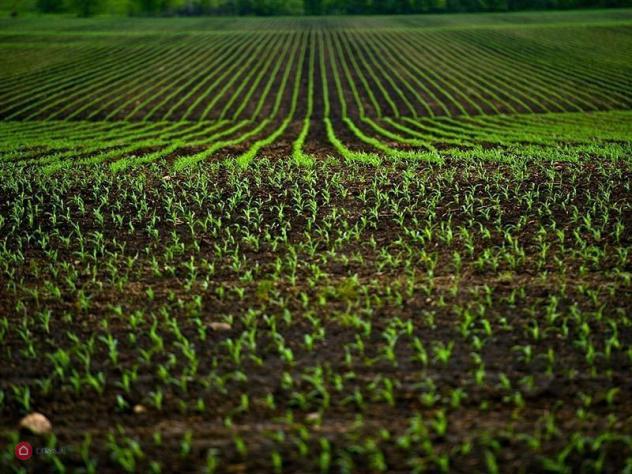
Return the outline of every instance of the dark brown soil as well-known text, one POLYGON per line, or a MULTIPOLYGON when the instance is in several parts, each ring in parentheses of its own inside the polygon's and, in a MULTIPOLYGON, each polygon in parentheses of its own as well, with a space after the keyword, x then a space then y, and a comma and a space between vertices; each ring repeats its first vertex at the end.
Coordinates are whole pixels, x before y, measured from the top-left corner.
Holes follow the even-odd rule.
MULTIPOLYGON (((49 177, 27 170, 0 185, 0 214, 9 233, 1 258, 0 315, 2 343, 0 426, 9 444, 0 466, 44 472, 52 469, 53 456, 37 455, 25 465, 13 458, 14 435, 42 448, 45 441, 16 431, 20 417, 34 409, 52 420, 61 462, 71 472, 97 461, 97 472, 121 472, 132 454, 134 471, 149 472, 153 461, 165 472, 202 472, 210 454, 217 457, 218 472, 274 472, 274 453, 281 457, 284 472, 319 472, 329 466, 332 472, 410 472, 416 465, 438 472, 447 461, 451 472, 542 472, 556 458, 574 473, 600 462, 605 472, 620 472, 632 453, 630 360, 632 296, 625 278, 632 268, 620 255, 632 245, 630 232, 617 233, 618 221, 627 230, 632 224, 629 163, 594 160, 571 163, 467 163, 449 160, 443 165, 394 163, 378 168, 356 164, 318 163, 310 170, 293 167, 282 158, 258 162, 248 171, 206 166, 193 172, 175 173, 161 166, 133 169, 123 177, 95 168, 49 177), (194 238, 187 224, 189 213, 223 219, 221 228, 196 226, 194 238), (102 394, 84 382, 74 390, 72 374, 104 374, 102 394), (60 349, 69 353, 70 361, 62 377, 54 372, 60 349), (26 409, 14 390, 29 387, 31 409, 26 409), (416 359, 415 337, 426 347, 428 362, 416 359), (111 361, 105 338, 116 338, 118 358, 111 361), (437 350, 454 343, 448 362, 442 363, 437 350), (315 211, 297 207, 297 196, 316 203, 315 211), (237 363, 228 348, 239 341, 244 345, 237 363), (50 216, 63 208, 71 218, 52 223, 50 216), (128 389, 122 388, 123 373, 137 372, 128 389), (281 339, 294 356, 288 361, 278 349, 281 339), (158 240, 146 233, 155 214, 158 240), (92 440, 83 459, 80 446, 87 434, 92 440), (42 313, 51 311, 49 332, 42 325, 42 313), (245 237, 250 233, 262 238, 257 249, 245 237), (419 240, 427 225, 434 231, 433 239, 419 240), (162 406, 155 406, 151 393, 163 392, 162 406), (294 251, 298 255, 295 278, 289 268, 294 251), (91 350, 88 373, 80 355, 91 350), (196 362, 187 359, 186 344, 194 348, 196 362), (98 207, 107 211, 101 224, 94 215, 98 207), (454 252, 462 254, 462 267, 455 270, 454 252), (503 258, 518 258, 525 255, 515 269, 503 258), (581 219, 589 214, 599 236, 581 219), (187 263, 195 262, 197 275, 192 281, 187 263), (464 231, 474 236, 471 256, 464 231), (430 270, 421 250, 437 262, 430 270), (506 230, 522 250, 513 251, 506 230), (489 266, 495 255, 502 257, 496 269, 489 266), (388 337, 397 336, 388 358, 388 337), (354 228, 362 229, 356 237, 344 237, 354 228), (322 373, 324 391, 313 381, 322 373), (31 209, 14 221, 18 208, 31 209), (306 347, 306 336, 315 338, 311 350, 306 347), (451 242, 441 228, 455 231, 451 242), (162 338, 162 349, 156 350, 156 334, 162 338), (543 242, 549 246, 546 258, 541 256, 543 242), (234 267, 233 250, 243 263, 234 267), (111 213, 124 216, 120 227, 111 213), (133 412, 136 404, 146 407, 143 413, 133 412), (597 353, 587 357, 588 342, 597 353)), ((292 141, 281 139, 267 154, 286 152, 292 141)))

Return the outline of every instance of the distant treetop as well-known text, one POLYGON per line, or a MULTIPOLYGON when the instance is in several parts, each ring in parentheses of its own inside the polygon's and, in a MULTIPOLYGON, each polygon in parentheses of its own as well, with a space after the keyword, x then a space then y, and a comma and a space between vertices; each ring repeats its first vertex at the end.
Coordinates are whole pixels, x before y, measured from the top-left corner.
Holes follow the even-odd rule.
POLYGON ((51 13, 75 11, 81 16, 88 16, 100 12, 125 11, 131 15, 150 16, 181 15, 245 15, 262 16, 285 15, 343 15, 404 14, 463 12, 494 12, 524 10, 567 9, 583 8, 628 7, 632 6, 632 0, 36 0, 36 9, 43 13, 51 13))

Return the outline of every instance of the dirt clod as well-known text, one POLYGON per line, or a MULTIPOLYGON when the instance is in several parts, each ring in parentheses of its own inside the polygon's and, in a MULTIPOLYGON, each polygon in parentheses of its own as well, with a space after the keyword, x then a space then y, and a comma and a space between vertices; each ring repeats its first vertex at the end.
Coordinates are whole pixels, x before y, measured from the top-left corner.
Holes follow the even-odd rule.
POLYGON ((20 422, 19 426, 23 429, 27 430, 34 434, 38 436, 42 436, 47 435, 52 433, 52 425, 50 421, 44 415, 40 413, 34 412, 24 417, 20 422))
POLYGON ((209 324, 210 329, 217 332, 228 331, 232 329, 232 327, 230 324, 221 322, 213 322, 209 324))

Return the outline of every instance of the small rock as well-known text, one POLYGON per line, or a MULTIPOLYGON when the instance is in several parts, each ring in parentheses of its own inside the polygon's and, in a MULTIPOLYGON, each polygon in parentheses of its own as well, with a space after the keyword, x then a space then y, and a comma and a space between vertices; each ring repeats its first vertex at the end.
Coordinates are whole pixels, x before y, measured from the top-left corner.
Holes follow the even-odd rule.
POLYGON ((140 404, 136 404, 133 408, 133 412, 136 414, 142 414, 146 412, 147 411, 146 407, 140 404))
POLYGON ((50 434, 52 431, 52 424, 45 416, 40 413, 35 412, 30 414, 23 418, 20 422, 20 428, 23 428, 29 431, 38 436, 50 434))
POLYGON ((232 326, 230 324, 221 322, 210 322, 209 327, 214 331, 227 331, 231 330, 232 326))
POLYGON ((313 412, 306 415, 306 421, 311 422, 316 422, 320 420, 320 413, 316 412, 313 412))

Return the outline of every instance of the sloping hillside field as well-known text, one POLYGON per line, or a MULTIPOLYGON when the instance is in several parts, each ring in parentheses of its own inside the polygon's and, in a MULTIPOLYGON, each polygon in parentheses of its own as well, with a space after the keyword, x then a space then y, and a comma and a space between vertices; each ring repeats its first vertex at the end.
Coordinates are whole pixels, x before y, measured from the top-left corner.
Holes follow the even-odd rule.
POLYGON ((232 19, 25 18, 0 20, 0 472, 358 472, 632 472, 632 10, 384 17, 232 19), (53 427, 38 435, 19 425, 24 415, 42 413, 53 427), (16 458, 15 447, 24 440, 35 450, 27 462, 16 458))

